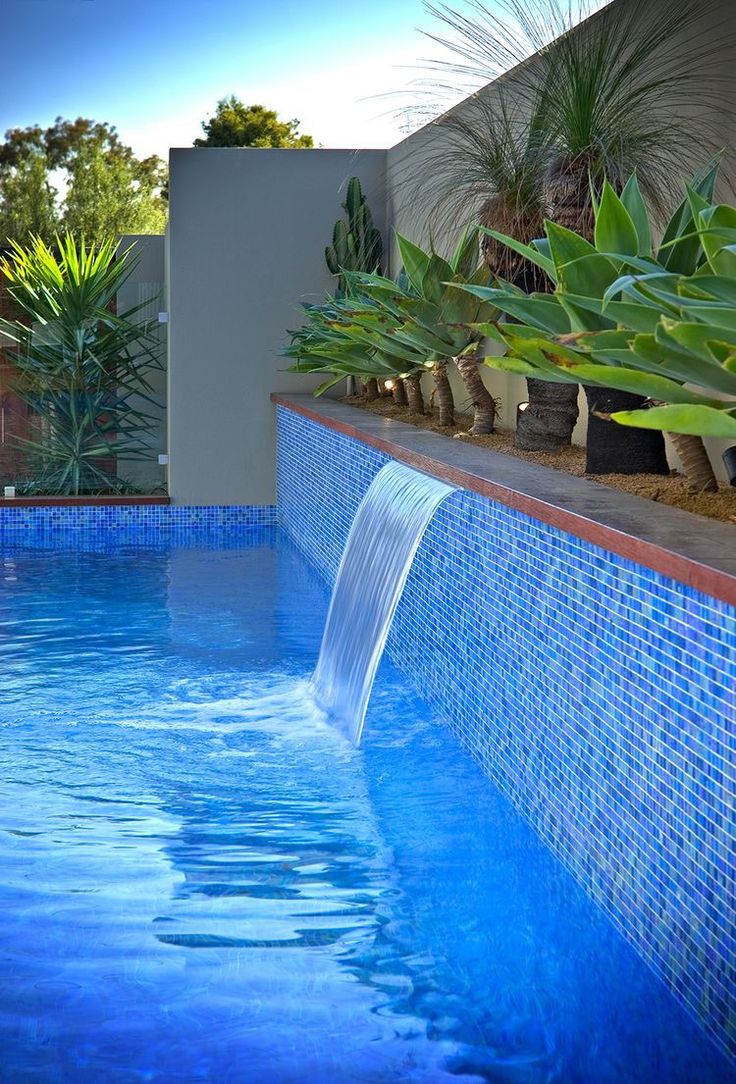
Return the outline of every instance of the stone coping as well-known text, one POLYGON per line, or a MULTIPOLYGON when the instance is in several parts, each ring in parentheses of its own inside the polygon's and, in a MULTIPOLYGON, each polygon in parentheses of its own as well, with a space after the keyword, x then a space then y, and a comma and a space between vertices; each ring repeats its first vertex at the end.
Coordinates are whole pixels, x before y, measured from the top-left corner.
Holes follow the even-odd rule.
POLYGON ((581 478, 460 441, 325 398, 316 399, 308 395, 272 393, 271 401, 326 427, 363 442, 408 465, 499 502, 736 607, 736 528, 581 478))

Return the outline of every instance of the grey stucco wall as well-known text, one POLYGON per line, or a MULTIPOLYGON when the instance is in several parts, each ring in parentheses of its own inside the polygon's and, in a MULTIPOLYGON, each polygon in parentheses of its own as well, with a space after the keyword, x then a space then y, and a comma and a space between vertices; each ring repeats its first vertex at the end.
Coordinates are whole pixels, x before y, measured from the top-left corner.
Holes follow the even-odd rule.
POLYGON ((270 392, 307 390, 319 381, 286 372, 287 361, 278 354, 287 340, 286 330, 301 323, 300 301, 318 298, 335 287, 324 263, 324 250, 341 209, 346 181, 353 175, 360 177, 379 229, 385 230, 385 151, 326 150, 194 149, 172 149, 170 156, 170 219, 167 250, 169 301, 169 487, 174 502, 192 504, 266 504, 274 502, 275 452, 274 424, 270 392))
MULTIPOLYGON (((122 312, 142 304, 139 316, 144 319, 156 319, 158 314, 166 311, 165 240, 164 235, 124 235, 120 240, 120 251, 134 244, 135 268, 117 296, 118 311, 122 312)), ((140 399, 135 405, 152 417, 152 428, 149 439, 150 458, 120 463, 120 472, 130 482, 144 492, 149 493, 160 489, 165 483, 166 471, 158 462, 158 455, 165 452, 167 446, 166 423, 166 373, 163 369, 150 377, 156 406, 147 399, 140 399)), ((159 329, 161 340, 165 346, 167 324, 160 324, 159 329)))

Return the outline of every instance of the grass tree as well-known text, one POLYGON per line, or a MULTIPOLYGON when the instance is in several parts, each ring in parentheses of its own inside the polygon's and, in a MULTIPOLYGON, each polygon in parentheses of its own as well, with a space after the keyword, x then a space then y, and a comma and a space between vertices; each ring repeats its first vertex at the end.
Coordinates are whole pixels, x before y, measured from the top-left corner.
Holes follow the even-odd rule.
POLYGON ((15 391, 42 421, 42 437, 17 442, 33 466, 33 489, 38 492, 63 495, 99 492, 122 492, 131 488, 117 471, 121 463, 147 458, 151 453, 149 437, 155 421, 148 408, 156 405, 150 378, 161 366, 161 345, 155 324, 141 319, 140 306, 121 313, 116 311, 116 296, 135 266, 133 246, 120 253, 112 240, 91 246, 67 233, 53 249, 38 237, 27 248, 15 243, 0 264, 0 273, 20 315, 16 321, 0 320, 0 331, 14 344, 7 349, 17 373, 15 391))

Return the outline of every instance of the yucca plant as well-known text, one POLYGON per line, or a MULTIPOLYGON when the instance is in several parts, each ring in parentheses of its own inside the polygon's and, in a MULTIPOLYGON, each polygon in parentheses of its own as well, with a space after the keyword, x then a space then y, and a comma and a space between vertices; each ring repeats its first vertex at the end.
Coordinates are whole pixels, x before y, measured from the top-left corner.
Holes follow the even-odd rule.
POLYGON ((620 197, 606 182, 600 202, 594 201, 595 243, 552 222, 546 223, 546 238, 525 247, 512 238, 495 237, 539 264, 556 284, 555 294, 526 294, 505 283, 490 289, 470 289, 519 322, 482 328, 508 348, 507 356, 487 358, 490 365, 506 371, 603 388, 613 387, 654 404, 650 409, 610 412, 614 421, 647 430, 671 432, 693 489, 715 489, 713 472, 699 436, 736 436, 736 209, 710 203, 716 172, 715 165, 688 188, 687 197, 672 217, 658 246, 653 246, 651 222, 635 175, 628 181, 620 197))
POLYGON ((33 489, 38 492, 68 496, 101 491, 122 492, 130 488, 117 469, 120 463, 149 457, 151 449, 147 439, 156 421, 141 404, 155 405, 150 376, 161 367, 161 346, 155 324, 140 319, 142 305, 121 313, 115 312, 117 294, 135 266, 132 246, 119 254, 114 240, 91 245, 67 233, 53 249, 37 237, 26 247, 14 243, 0 265, 0 274, 21 315, 16 321, 0 320, 0 331, 14 344, 7 350, 18 374, 14 389, 42 421, 39 439, 17 441, 33 468, 33 489))

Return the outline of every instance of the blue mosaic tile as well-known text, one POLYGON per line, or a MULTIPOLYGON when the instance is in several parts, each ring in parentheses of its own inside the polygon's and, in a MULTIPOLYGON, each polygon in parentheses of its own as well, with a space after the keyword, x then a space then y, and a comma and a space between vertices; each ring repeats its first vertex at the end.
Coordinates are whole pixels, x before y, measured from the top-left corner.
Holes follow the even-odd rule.
MULTIPOLYGON (((736 1056, 736 942, 735 923, 736 843, 736 611, 727 604, 477 494, 460 490, 441 505, 418 551, 386 646, 393 660, 458 735, 473 756, 678 997, 722 1046, 736 1056)), ((278 495, 280 523, 327 581, 332 582, 356 507, 387 456, 280 407, 278 495)))
POLYGON ((93 539, 97 535, 100 539, 153 544, 164 534, 169 543, 175 538, 177 542, 191 543, 195 537, 274 527, 278 523, 276 506, 195 506, 173 505, 105 505, 101 506, 55 506, 15 507, 3 506, 0 510, 0 539, 18 540, 22 538, 30 542, 56 541, 61 537, 93 539))

